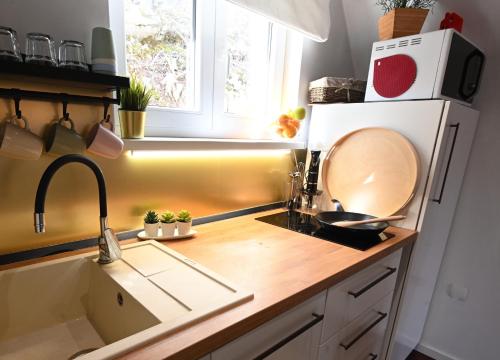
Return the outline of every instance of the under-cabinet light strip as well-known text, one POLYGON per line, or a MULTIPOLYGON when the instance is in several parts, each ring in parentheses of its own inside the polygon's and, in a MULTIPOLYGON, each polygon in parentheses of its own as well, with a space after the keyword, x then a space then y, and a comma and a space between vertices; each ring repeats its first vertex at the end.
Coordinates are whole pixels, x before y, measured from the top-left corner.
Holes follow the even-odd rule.
POLYGON ((279 157, 289 155, 291 150, 287 149, 274 149, 272 150, 267 149, 263 150, 186 150, 130 150, 128 153, 129 157, 133 159, 138 159, 171 158, 226 158, 249 157, 279 157))

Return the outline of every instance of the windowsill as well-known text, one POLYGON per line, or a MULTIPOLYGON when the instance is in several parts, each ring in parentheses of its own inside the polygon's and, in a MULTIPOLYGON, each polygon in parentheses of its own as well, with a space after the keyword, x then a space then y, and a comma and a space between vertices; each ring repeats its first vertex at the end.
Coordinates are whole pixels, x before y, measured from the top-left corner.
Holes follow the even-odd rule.
POLYGON ((180 138, 158 137, 147 137, 142 139, 124 139, 125 146, 125 150, 144 150, 148 151, 155 150, 182 150, 180 151, 191 150, 245 150, 300 149, 305 149, 305 142, 289 140, 289 141, 238 139, 225 139, 203 138, 180 138))

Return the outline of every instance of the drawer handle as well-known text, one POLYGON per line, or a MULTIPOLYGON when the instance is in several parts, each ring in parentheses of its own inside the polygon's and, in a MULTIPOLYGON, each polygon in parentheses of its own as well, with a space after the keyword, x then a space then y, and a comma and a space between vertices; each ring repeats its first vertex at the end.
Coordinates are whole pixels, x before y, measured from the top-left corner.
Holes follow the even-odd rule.
POLYGON ((297 330, 274 345, 253 359, 256 360, 260 360, 264 359, 284 346, 318 323, 324 319, 324 315, 319 315, 313 312, 312 316, 315 318, 309 322, 302 327, 297 330))
POLYGON ((348 291, 348 294, 356 298, 358 297, 386 278, 393 274, 395 272, 396 272, 397 268, 393 267, 386 267, 387 271, 381 276, 365 286, 361 289, 357 291, 348 291))
POLYGON ((370 360, 374 360, 378 358, 378 354, 371 353, 369 354, 370 360))
POLYGON ((379 314, 379 317, 366 328, 362 331, 353 339, 348 343, 347 344, 341 343, 340 342, 340 346, 347 350, 350 348, 359 340, 373 328, 384 319, 386 318, 387 314, 379 311, 376 312, 379 314))

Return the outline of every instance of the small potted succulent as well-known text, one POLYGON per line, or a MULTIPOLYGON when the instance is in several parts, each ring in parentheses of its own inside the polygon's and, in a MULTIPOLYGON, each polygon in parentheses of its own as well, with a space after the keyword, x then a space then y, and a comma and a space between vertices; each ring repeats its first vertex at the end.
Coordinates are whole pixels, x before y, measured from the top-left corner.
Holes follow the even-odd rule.
POLYGON ((160 219, 161 223, 162 236, 174 236, 176 227, 176 217, 173 211, 166 211, 161 215, 160 219))
POLYGON ((177 215, 176 219, 177 223, 178 233, 180 235, 186 235, 190 232, 192 224, 192 220, 190 212, 186 210, 180 210, 177 215))
POLYGON ((156 237, 158 236, 159 224, 159 219, 158 215, 155 211, 151 210, 148 210, 144 217, 144 229, 147 237, 156 237))
POLYGON ((143 138, 146 118, 146 109, 154 93, 152 89, 148 89, 139 81, 135 78, 130 78, 130 87, 120 91, 120 104, 119 115, 122 138, 128 138, 132 139, 143 138))
POLYGON ((437 0, 377 0, 377 5, 381 6, 385 15, 380 18, 378 24, 380 40, 385 40, 412 35, 419 34, 421 30, 430 9, 433 7, 437 0))

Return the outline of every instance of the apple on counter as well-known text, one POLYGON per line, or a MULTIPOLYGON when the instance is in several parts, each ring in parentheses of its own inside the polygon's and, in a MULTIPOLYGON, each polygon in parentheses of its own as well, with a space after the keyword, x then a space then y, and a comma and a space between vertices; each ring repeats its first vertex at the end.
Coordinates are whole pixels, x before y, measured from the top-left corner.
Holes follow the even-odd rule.
POLYGON ((277 134, 284 138, 294 138, 299 130, 301 125, 301 121, 306 117, 306 111, 304 107, 298 107, 293 110, 290 110, 287 114, 283 114, 279 117, 277 122, 275 123, 276 129, 277 134))

